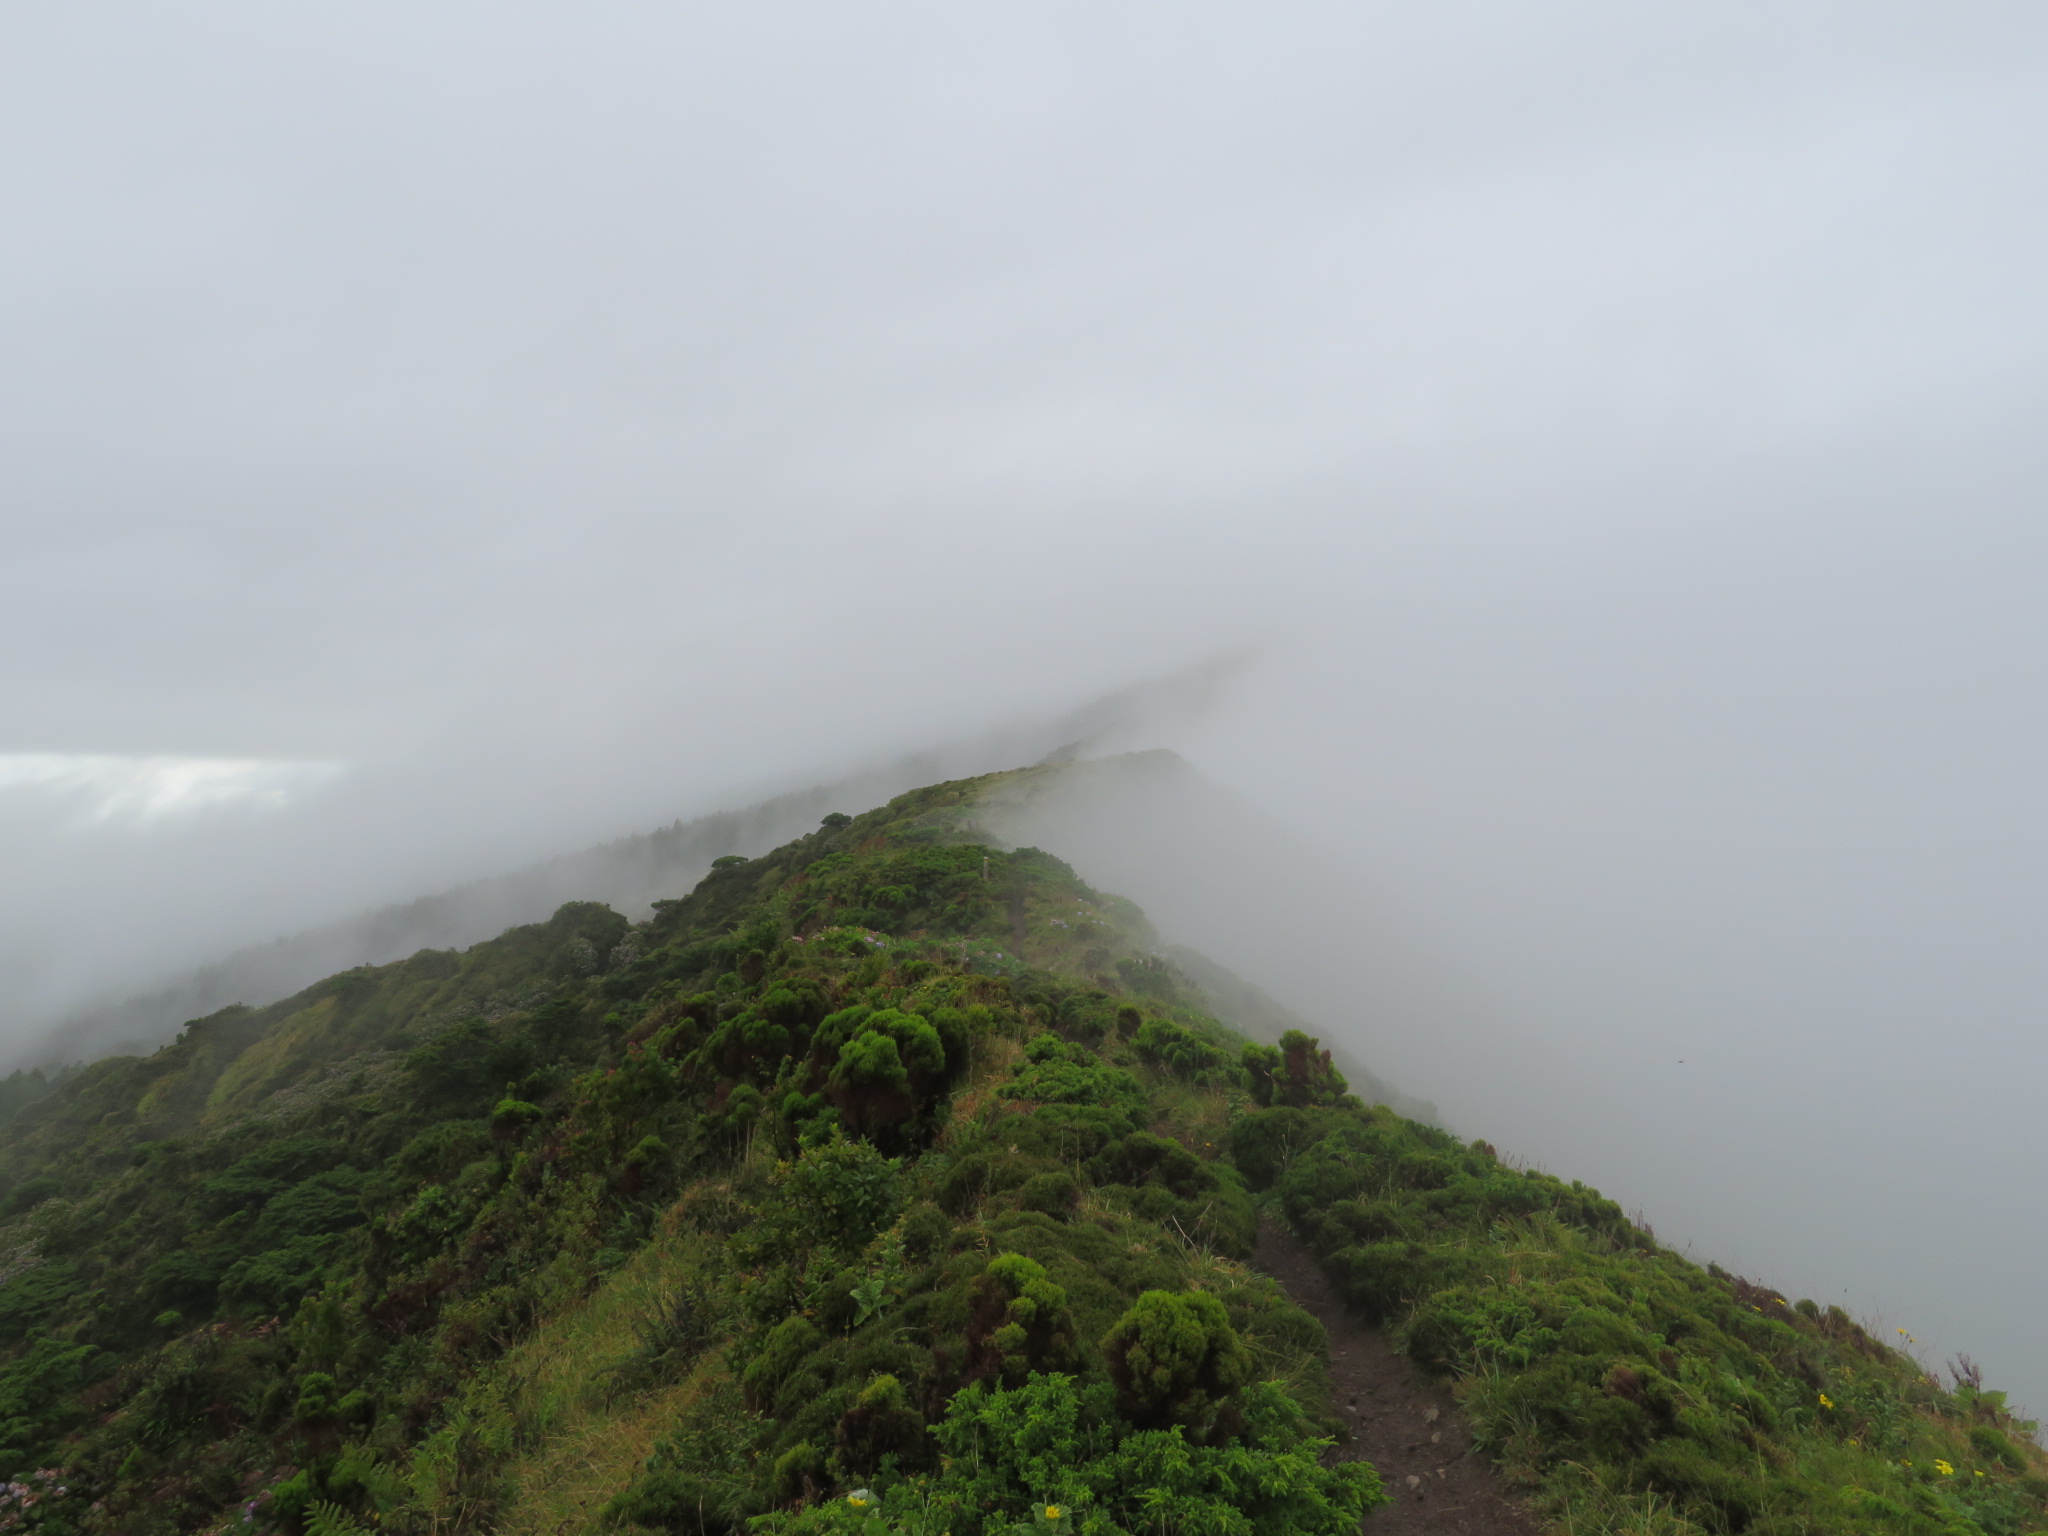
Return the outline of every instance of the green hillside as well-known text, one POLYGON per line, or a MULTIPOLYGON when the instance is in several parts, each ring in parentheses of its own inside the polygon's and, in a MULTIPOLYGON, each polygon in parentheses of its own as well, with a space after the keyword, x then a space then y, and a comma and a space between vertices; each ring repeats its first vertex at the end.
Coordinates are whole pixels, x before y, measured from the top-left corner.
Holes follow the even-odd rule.
POLYGON ((1332 1455, 1342 1431, 1324 1396, 1322 1327, 1250 1264, 1260 1219, 1291 1222, 1361 1312, 1454 1381, 1482 1443, 1559 1531, 1974 1533, 2005 1536, 2047 1527, 2042 1456, 1993 1391, 1943 1388, 1850 1320, 1669 1254, 1592 1190, 1505 1165, 1490 1148, 1358 1102, 1314 1040, 1239 1036, 1127 903, 1092 890, 1049 854, 987 846, 974 811, 995 776, 920 790, 750 861, 732 858, 641 926, 589 903, 472 948, 342 973, 268 1008, 223 1010, 150 1057, 99 1061, 14 1113, 0 1140, 0 1532, 552 1533, 590 1530, 930 1536, 1280 1536, 1352 1533, 1384 1499, 1370 1467, 1332 1455))

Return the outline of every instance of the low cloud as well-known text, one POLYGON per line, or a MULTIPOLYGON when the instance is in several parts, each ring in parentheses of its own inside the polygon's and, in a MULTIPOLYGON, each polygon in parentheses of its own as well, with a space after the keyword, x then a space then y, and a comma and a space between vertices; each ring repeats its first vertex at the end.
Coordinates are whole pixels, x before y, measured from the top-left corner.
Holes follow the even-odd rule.
POLYGON ((275 811, 328 785, 344 771, 343 764, 231 759, 18 752, 0 754, 0 796, 34 797, 43 802, 38 811, 77 826, 99 824, 139 828, 222 810, 275 811))

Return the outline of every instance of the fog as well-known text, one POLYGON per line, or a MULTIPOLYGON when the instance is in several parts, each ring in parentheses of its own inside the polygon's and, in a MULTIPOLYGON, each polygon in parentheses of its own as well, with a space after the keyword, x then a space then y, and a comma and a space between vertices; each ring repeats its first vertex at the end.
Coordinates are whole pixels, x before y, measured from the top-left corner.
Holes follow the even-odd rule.
POLYGON ((1609 1192, 1699 1255, 1912 1331, 1930 1365, 1961 1349, 2035 1407, 2048 1407, 2048 1347, 2029 1281, 2048 1266, 2036 1127, 2048 1045, 2045 663, 2048 17, 2024 5, 751 6, 363 4, 331 9, 203 3, 14 5, 0 37, 0 1031, 10 1046, 233 952, 665 825, 832 785, 879 785, 908 760, 965 772, 1085 739, 1095 753, 1169 746, 1191 765, 1043 814, 1075 863, 1307 1015, 1458 1131, 1609 1192))

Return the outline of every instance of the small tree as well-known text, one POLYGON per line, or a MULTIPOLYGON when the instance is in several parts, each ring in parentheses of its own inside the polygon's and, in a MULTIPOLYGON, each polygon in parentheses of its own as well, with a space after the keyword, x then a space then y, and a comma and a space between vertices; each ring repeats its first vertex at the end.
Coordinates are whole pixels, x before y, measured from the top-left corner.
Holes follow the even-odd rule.
POLYGON ((517 1097, 512 1085, 508 1083, 506 1093, 493 1110, 489 1124, 491 1137, 501 1147, 518 1142, 529 1127, 544 1118, 544 1111, 537 1105, 517 1097))
POLYGON ((1242 1050, 1241 1061, 1252 1095, 1261 1106, 1281 1105, 1296 1108, 1342 1103, 1349 1089, 1346 1080, 1334 1066, 1330 1051, 1321 1048, 1319 1040, 1294 1029, 1283 1033, 1277 1047, 1249 1044, 1242 1050))
POLYGON ((896 1376, 883 1373, 872 1378, 838 1422, 836 1439, 840 1461, 847 1472, 861 1477, 877 1472, 886 1456, 914 1457, 923 1449, 926 1437, 924 1420, 909 1403, 905 1390, 896 1376))
POLYGON ((1252 1360, 1217 1297, 1201 1291, 1181 1292, 1146 1291, 1106 1334, 1102 1347, 1108 1371, 1117 1389, 1119 1412, 1144 1429, 1183 1425, 1198 1439, 1226 1440, 1240 1425, 1229 1400, 1252 1379, 1252 1360))
POLYGON ((1065 1289, 1052 1281, 1040 1264, 1024 1255, 1011 1253, 995 1256, 970 1287, 970 1312, 967 1330, 969 1379, 995 1378, 1009 1385, 1022 1385, 1031 1373, 1070 1369, 1076 1356, 1076 1332, 1065 1289))
POLYGON ((836 1024, 850 1030, 839 1047, 826 1084, 826 1092, 848 1125, 859 1133, 882 1135, 885 1139, 931 1101, 947 1072, 947 1054, 942 1037, 927 1018, 890 1008, 871 1010, 844 1010, 824 1021, 820 1042, 829 1040, 836 1024))
POLYGON ((865 1141, 851 1141, 836 1135, 829 1141, 805 1150, 783 1175, 804 1242, 823 1244, 851 1252, 863 1246, 893 1219, 902 1202, 900 1166, 865 1141))

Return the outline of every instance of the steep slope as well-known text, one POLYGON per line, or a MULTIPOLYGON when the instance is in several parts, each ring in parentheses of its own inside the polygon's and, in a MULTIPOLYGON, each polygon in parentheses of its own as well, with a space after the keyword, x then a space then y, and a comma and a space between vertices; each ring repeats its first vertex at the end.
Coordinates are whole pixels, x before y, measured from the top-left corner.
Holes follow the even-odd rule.
POLYGON ((581 902, 476 947, 345 972, 265 1009, 224 1009, 151 1056, 98 1062, 16 1117, 0 1160, 0 1527, 58 1531, 690 1531, 983 1533, 1346 1532, 1382 1497, 1369 1467, 1332 1459, 1322 1326, 1249 1265, 1260 1206, 1291 1221, 1351 1303, 1457 1390, 1483 1445, 1573 1530, 2016 1532, 2044 1523, 2038 1454, 1975 1383, 1947 1393, 1851 1323, 1669 1255, 1591 1190, 1507 1167, 1488 1149, 1359 1101, 1307 1036, 1245 1041, 1128 904, 1091 889, 1054 857, 989 841, 986 807, 1034 771, 922 789, 749 861, 733 856, 642 924, 581 902))

